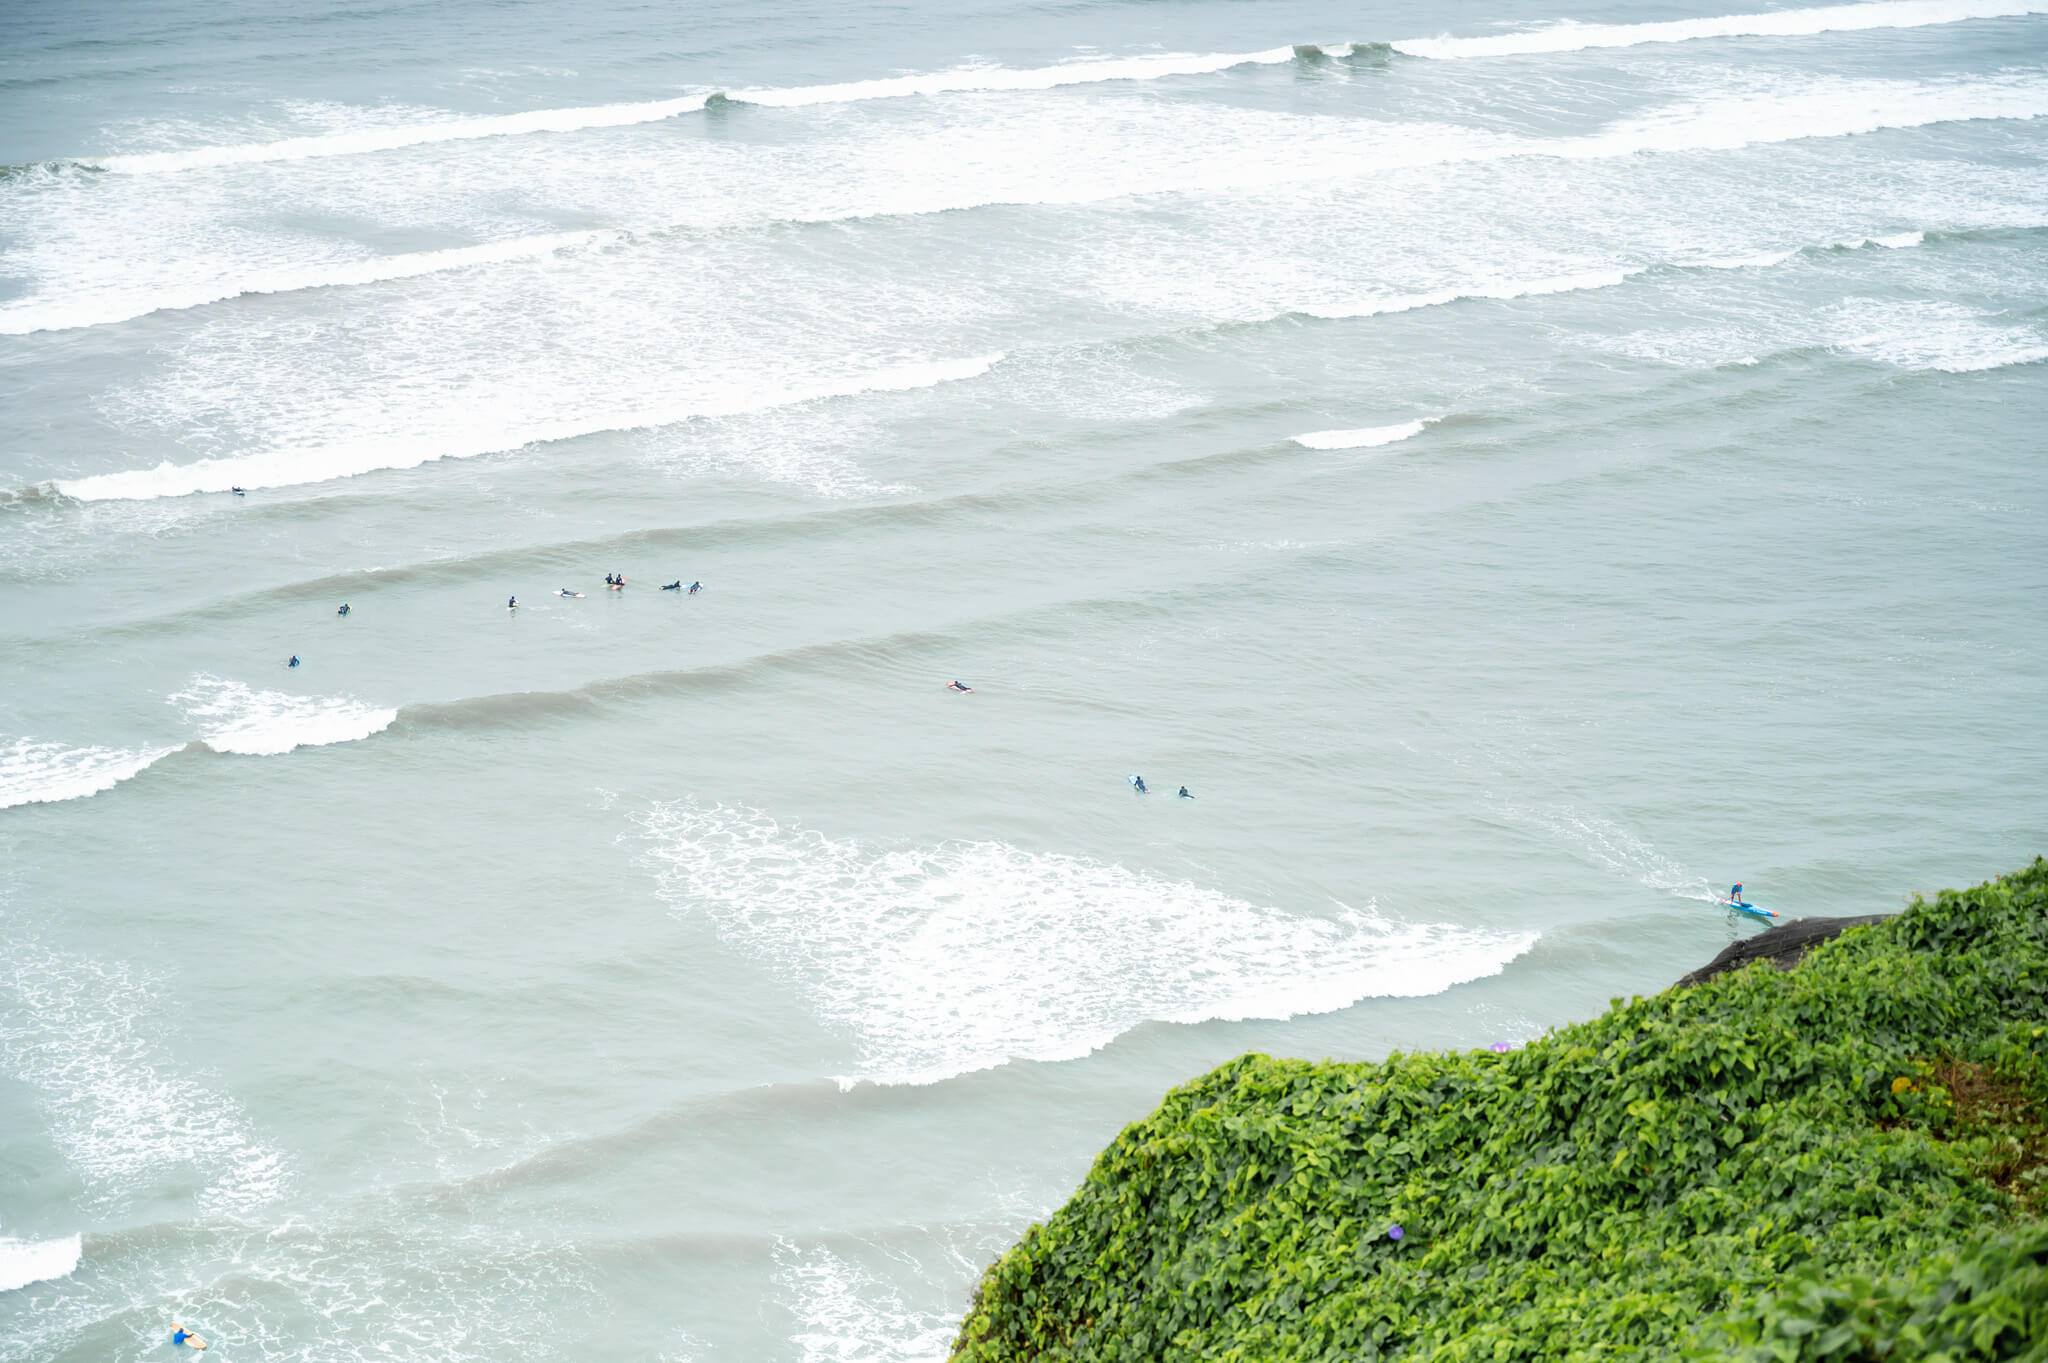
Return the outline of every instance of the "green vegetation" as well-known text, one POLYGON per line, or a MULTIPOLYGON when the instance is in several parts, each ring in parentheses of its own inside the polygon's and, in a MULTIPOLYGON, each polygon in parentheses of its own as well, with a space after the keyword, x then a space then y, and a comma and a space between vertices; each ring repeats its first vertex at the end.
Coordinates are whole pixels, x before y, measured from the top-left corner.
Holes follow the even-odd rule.
POLYGON ((1512 1053, 1397 1054, 1378 1064, 1307 1063, 1249 1054, 1179 1089, 1106 1149, 1073 1199, 987 1270, 954 1349, 963 1362, 1442 1359, 1995 1359, 2048 1357, 2048 1234, 2036 1218, 2048 1180, 2048 861, 1933 901, 1820 946, 1789 973, 1760 965, 1612 1008, 1512 1053))

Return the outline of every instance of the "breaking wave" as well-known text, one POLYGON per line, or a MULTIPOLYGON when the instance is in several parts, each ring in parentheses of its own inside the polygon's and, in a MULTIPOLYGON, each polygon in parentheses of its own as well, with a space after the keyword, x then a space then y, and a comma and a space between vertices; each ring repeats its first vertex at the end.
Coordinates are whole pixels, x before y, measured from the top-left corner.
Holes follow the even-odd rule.
POLYGON ((1490 932, 1450 925, 1395 923, 1366 908, 1326 918, 1260 906, 1206 887, 1072 856, 984 841, 890 850, 783 826, 758 810, 682 802, 656 805, 637 818, 660 893, 679 915, 705 915, 725 938, 767 962, 858 1051, 858 1068, 840 1083, 924 1084, 1019 1059, 1054 1061, 1084 1057, 1140 1023, 1283 1018, 1342 1009, 1367 996, 1422 997, 1498 971, 1536 941, 1536 934, 1490 932))
POLYGON ((1634 24, 1608 25, 1565 22, 1535 30, 1481 37, 1443 37, 1395 41, 1390 47, 1406 55, 1439 59, 1546 54, 1711 38, 1803 36, 1831 32, 1928 26, 1976 19, 2024 16, 2048 12, 2037 0, 1878 0, 1872 2, 1634 24))
POLYGON ((411 468, 437 459, 471 457, 604 432, 659 427, 698 417, 735 415, 816 400, 875 392, 906 391, 979 376, 1003 358, 997 353, 963 360, 935 361, 897 367, 834 383, 752 391, 723 401, 709 400, 618 413, 596 422, 578 421, 473 430, 462 435, 383 438, 312 448, 290 448, 183 464, 163 463, 151 469, 117 472, 58 482, 62 494, 84 501, 169 497, 241 487, 260 488, 319 482, 383 470, 411 468))
POLYGON ((1439 418, 1424 418, 1388 426, 1347 430, 1329 430, 1305 433, 1292 437, 1293 442, 1309 449, 1334 450, 1375 447, 1406 440, 1418 434, 1439 418))
POLYGON ((282 293, 316 288, 364 285, 483 265, 533 259, 619 237, 616 232, 580 232, 515 239, 472 246, 376 257, 363 260, 300 266, 257 273, 229 282, 206 282, 179 289, 143 294, 109 294, 66 300, 60 303, 29 303, 0 307, 0 334, 13 335, 122 322, 155 312, 198 307, 247 295, 282 293))
POLYGON ((397 716, 396 709, 374 707, 348 697, 310 697, 263 690, 202 673, 186 688, 167 697, 167 702, 181 708, 187 720, 201 728, 204 745, 221 754, 279 755, 300 747, 355 741, 385 729, 397 716))
POLYGON ((74 1234, 60 1239, 40 1241, 27 1241, 0 1237, 0 1292, 12 1291, 33 1283, 66 1277, 76 1269, 82 1255, 82 1235, 74 1234))

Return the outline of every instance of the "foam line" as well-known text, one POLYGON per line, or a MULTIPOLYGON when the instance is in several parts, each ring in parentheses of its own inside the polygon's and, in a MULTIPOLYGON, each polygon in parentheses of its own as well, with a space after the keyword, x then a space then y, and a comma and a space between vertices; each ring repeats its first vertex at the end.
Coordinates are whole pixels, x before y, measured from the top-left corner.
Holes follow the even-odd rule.
MULTIPOLYGON (((217 166, 372 153, 451 141, 624 126, 662 121, 722 101, 789 107, 958 92, 1044 90, 1071 85, 1214 73, 1240 65, 1277 64, 1344 45, 1301 44, 1243 53, 1154 55, 1078 61, 1037 68, 984 67, 803 87, 750 89, 689 95, 672 99, 546 110, 362 129, 261 143, 198 147, 175 151, 77 158, 75 163, 126 174, 164 173, 217 166)), ((1627 25, 1565 23, 1544 29, 1491 36, 1411 38, 1385 45, 1405 55, 1441 59, 1553 53, 1719 37, 1800 36, 1827 32, 1927 26, 1976 19, 2024 16, 2048 12, 2039 0, 1878 0, 1862 3, 1627 25)), ((1379 44, 1349 44, 1350 50, 1376 50, 1379 44)))
POLYGON ((117 173, 148 174, 245 163, 269 162, 378 152, 434 143, 546 132, 562 132, 654 122, 703 109, 708 96, 694 95, 666 100, 590 107, 532 111, 513 115, 457 119, 419 124, 364 129, 263 143, 204 147, 157 153, 78 158, 81 163, 117 173))
POLYGON ((95 795, 135 775, 175 749, 171 748, 145 749, 81 748, 23 738, 15 741, 11 747, 0 747, 0 809, 33 803, 56 802, 95 795))
POLYGON ((1417 435, 1438 418, 1425 418, 1383 427, 1310 432, 1292 437, 1295 443, 1307 448, 1321 450, 1335 450, 1376 447, 1405 440, 1417 435))
POLYGON ((1110 59, 1093 59, 1029 69, 986 67, 804 87, 744 89, 649 102, 537 111, 519 114, 350 131, 258 144, 202 147, 170 152, 78 158, 79 163, 114 172, 133 174, 159 173, 225 165, 370 153, 448 141, 623 126, 662 121, 716 102, 791 107, 957 92, 1046 90, 1061 86, 1212 73, 1247 64, 1274 64, 1294 59, 1293 47, 1232 54, 1166 54, 1110 59))
POLYGON ((59 493, 81 500, 139 499, 225 491, 232 487, 264 488, 317 482, 388 469, 411 468, 436 459, 471 457, 608 431, 651 428, 699 417, 727 416, 861 393, 907 391, 982 375, 1003 357, 997 353, 973 358, 906 365, 831 384, 754 391, 723 400, 704 400, 619 413, 600 421, 546 423, 513 429, 487 427, 461 436, 429 436, 408 440, 381 439, 315 448, 290 448, 181 465, 165 462, 152 469, 117 472, 57 483, 59 493))
POLYGON ((1087 60, 1034 69, 981 68, 808 87, 732 91, 729 100, 779 107, 792 107, 942 93, 1036 91, 1071 85, 1216 73, 1239 65, 1283 63, 1295 59, 1295 49, 1290 46, 1256 52, 1231 54, 1166 54, 1115 59, 1087 60))
POLYGON ((620 237, 620 233, 592 231, 528 237, 464 247, 376 257, 363 260, 295 267, 253 274, 237 281, 202 281, 160 293, 94 296, 57 303, 29 302, 0 308, 0 334, 14 335, 123 322, 155 312, 198 307, 246 295, 283 293, 325 287, 358 286, 477 266, 532 259, 620 237))
POLYGON ((1481 37, 1437 37, 1395 41, 1389 46, 1405 55, 1441 59, 1547 54, 1711 38, 1804 36, 1830 32, 1919 27, 1977 19, 2027 16, 2048 12, 2038 0, 1879 0, 1872 2, 1624 25, 1599 25, 1568 22, 1537 30, 1481 37))
POLYGON ((1535 934, 1389 921, 1369 909, 1326 917, 1256 905, 1220 891, 1088 859, 991 842, 889 848, 784 827, 758 810, 679 803, 655 805, 638 818, 659 892, 679 914, 706 917, 726 940, 767 962, 857 1052, 857 1069, 839 1082, 928 1083, 1021 1058, 1050 1061, 1082 1057, 1140 1023, 1283 1018, 1342 1009, 1366 997, 1422 997, 1498 971, 1535 942, 1535 934))
POLYGON ((1418 294, 1373 297, 1351 302, 1335 302, 1299 308, 1301 314, 1328 319, 1349 319, 1404 312, 1466 300, 1503 300, 1617 286, 1647 266, 1529 280, 1478 283, 1418 294))
POLYGON ((67 1277, 75 1270, 82 1256, 82 1235, 74 1234, 64 1238, 42 1241, 29 1241, 0 1237, 0 1292, 12 1291, 34 1283, 67 1277))

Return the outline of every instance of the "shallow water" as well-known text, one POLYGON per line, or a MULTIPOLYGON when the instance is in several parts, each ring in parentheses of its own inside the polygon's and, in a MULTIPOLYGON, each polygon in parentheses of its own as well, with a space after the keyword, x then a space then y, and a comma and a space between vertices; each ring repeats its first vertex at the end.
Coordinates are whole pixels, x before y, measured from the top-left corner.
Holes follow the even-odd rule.
POLYGON ((80 14, 45 6, 0 21, 0 1001, 0 1358, 86 1360, 149 1354, 182 1319, 230 1359, 502 1358, 543 1332, 607 1359, 941 1359, 979 1267, 1068 1195, 1098 1149, 1172 1085, 1247 1048, 1320 1058, 1523 1040, 1692 969, 1741 932, 1712 901, 1733 879, 1786 915, 1869 912, 2012 867, 2044 849, 2048 469, 2048 10, 1997 0, 1915 0, 1744 13, 1693 5, 1125 5, 546 7, 499 3, 203 7, 170 1, 80 14))

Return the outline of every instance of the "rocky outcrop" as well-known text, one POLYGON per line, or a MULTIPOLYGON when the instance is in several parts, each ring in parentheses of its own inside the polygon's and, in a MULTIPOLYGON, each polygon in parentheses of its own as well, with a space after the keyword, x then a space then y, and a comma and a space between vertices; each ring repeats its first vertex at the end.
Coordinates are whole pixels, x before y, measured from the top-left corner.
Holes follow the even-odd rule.
POLYGON ((1706 965, 1680 978, 1675 987, 1694 985, 1728 971, 1739 969, 1755 960, 1769 960, 1778 970, 1789 970, 1812 948, 1839 935, 1847 929, 1881 922, 1892 916, 1888 913, 1845 917, 1817 917, 1792 920, 1758 935, 1733 942, 1706 965))

